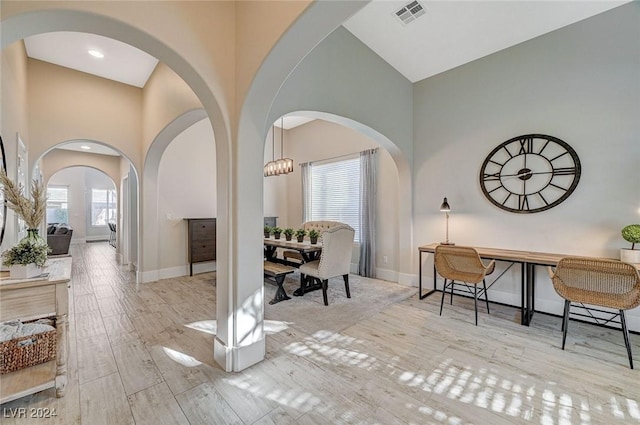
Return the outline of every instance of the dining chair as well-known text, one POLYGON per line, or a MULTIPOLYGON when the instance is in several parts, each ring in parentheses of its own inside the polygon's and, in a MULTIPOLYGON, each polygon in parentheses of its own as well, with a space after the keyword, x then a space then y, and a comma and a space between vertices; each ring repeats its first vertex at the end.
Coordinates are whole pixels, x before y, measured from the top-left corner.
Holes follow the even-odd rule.
MULTIPOLYGON (((314 230, 318 231, 322 235, 323 232, 328 229, 340 225, 344 225, 345 223, 334 221, 325 220, 321 221, 308 221, 303 223, 302 228, 307 231, 314 230)), ((293 250, 285 250, 282 255, 285 260, 290 261, 293 259, 300 263, 305 262, 300 252, 293 250)))
POLYGON ((606 323, 619 323, 621 326, 629 361, 630 368, 633 369, 633 361, 628 329, 626 324, 625 311, 640 306, 640 275, 635 266, 617 260, 579 257, 564 257, 558 263, 554 271, 552 267, 547 268, 555 290, 565 301, 562 328, 563 333, 562 342, 562 347, 564 351, 569 320, 571 306, 578 307, 588 310, 594 310, 612 316, 606 319, 606 323), (587 307, 583 304, 611 309, 615 312, 599 310, 591 307, 587 307), (614 320, 619 317, 619 321, 614 320))
POLYGON ((342 276, 344 281, 347 298, 351 298, 348 278, 350 270, 352 252, 355 233, 354 229, 345 224, 343 224, 326 229, 323 233, 323 248, 319 260, 317 260, 302 264, 299 269, 300 273, 300 291, 302 296, 305 291, 305 287, 313 280, 321 284, 323 293, 324 305, 328 306, 327 288, 328 290, 328 279, 336 277, 342 276))
POLYGON ((489 313, 489 304, 485 279, 485 276, 493 272, 495 267, 495 261, 491 260, 486 266, 482 261, 476 249, 471 247, 450 245, 438 245, 435 249, 434 263, 437 273, 444 278, 444 284, 442 295, 440 310, 440 315, 442 315, 443 304, 447 289, 450 288, 451 292, 451 303, 452 305, 455 285, 463 285, 469 293, 472 293, 474 297, 475 315, 475 324, 477 327, 478 321, 478 312, 477 303, 478 297, 484 295, 488 315, 489 313), (483 286, 482 289, 477 288, 481 282, 483 286))

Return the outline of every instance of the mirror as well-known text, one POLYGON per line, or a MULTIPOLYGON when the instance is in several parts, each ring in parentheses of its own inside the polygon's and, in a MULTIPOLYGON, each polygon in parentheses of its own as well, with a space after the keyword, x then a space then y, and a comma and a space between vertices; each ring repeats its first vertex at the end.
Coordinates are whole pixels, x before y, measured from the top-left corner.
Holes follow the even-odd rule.
MULTIPOLYGON (((4 198, 4 194, 3 190, 0 190, 0 244, 2 243, 4 236, 6 224, 7 208, 4 198)), ((3 142, 2 143, 2 138, 0 135, 0 166, 6 173, 6 160, 3 142)))

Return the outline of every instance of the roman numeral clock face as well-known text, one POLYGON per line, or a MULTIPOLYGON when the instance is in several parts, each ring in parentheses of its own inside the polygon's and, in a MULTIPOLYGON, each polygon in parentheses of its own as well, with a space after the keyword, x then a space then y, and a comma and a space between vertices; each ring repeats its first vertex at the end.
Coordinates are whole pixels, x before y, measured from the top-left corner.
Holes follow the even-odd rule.
POLYGON ((531 134, 513 138, 497 146, 485 159, 480 172, 480 185, 484 194, 491 203, 504 210, 517 213, 533 213, 547 210, 563 202, 576 189, 581 173, 580 161, 575 151, 565 142, 552 136, 531 134))

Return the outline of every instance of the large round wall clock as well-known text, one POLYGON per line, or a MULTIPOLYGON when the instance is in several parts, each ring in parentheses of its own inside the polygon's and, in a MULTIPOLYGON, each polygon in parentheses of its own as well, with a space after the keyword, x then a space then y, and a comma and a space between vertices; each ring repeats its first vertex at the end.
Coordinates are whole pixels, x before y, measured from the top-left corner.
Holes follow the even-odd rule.
POLYGON ((567 143, 555 137, 541 134, 527 134, 507 140, 491 151, 484 161, 479 178, 482 190, 487 199, 496 206, 504 210, 517 213, 533 213, 547 210, 559 204, 569 197, 577 186, 581 175, 581 165, 577 154, 567 143))

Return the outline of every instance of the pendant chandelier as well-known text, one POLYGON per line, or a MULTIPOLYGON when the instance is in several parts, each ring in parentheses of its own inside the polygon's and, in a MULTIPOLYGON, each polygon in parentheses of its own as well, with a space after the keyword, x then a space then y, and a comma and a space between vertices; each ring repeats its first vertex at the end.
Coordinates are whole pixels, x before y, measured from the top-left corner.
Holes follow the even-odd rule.
POLYGON ((272 126, 272 161, 268 162, 264 167, 264 177, 275 176, 283 174, 287 174, 293 171, 293 160, 290 158, 284 158, 283 150, 284 130, 283 117, 281 117, 281 153, 282 157, 275 161, 275 144, 274 140, 275 136, 275 126, 272 126))

